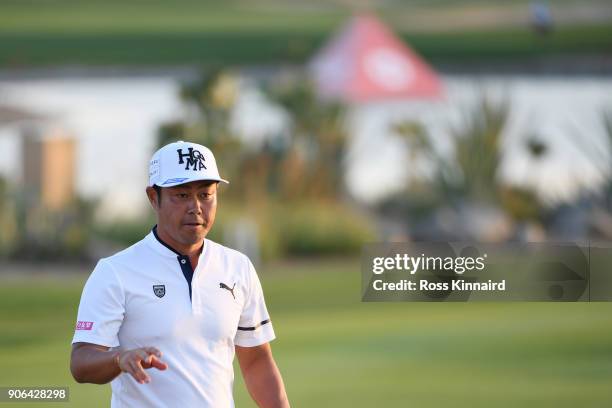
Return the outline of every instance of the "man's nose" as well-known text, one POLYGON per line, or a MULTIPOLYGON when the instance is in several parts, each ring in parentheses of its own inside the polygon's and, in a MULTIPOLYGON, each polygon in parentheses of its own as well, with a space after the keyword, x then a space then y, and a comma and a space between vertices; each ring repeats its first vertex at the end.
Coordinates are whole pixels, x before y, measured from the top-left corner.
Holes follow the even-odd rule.
POLYGON ((193 195, 189 201, 189 205, 188 209, 189 213, 200 214, 202 211, 202 204, 199 199, 197 195, 193 195))

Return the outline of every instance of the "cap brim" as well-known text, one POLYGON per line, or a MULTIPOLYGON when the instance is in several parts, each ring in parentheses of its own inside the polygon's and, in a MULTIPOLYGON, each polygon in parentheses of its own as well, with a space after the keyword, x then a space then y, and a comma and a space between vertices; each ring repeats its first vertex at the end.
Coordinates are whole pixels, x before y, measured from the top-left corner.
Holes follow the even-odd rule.
POLYGON ((217 178, 203 177, 201 178, 197 177, 193 177, 195 178, 175 179, 166 180, 166 182, 159 184, 155 183, 160 187, 172 187, 196 181, 210 181, 221 182, 229 184, 229 181, 221 178, 217 178))

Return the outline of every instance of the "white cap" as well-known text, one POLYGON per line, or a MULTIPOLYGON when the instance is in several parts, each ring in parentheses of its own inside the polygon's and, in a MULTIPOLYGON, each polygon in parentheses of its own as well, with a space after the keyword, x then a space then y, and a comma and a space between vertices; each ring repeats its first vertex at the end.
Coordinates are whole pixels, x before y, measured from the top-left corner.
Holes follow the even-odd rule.
POLYGON ((164 146, 154 153, 149 165, 149 186, 157 185, 161 187, 170 187, 199 180, 211 180, 219 182, 230 183, 220 177, 214 156, 210 150, 201 144, 179 141, 164 146))

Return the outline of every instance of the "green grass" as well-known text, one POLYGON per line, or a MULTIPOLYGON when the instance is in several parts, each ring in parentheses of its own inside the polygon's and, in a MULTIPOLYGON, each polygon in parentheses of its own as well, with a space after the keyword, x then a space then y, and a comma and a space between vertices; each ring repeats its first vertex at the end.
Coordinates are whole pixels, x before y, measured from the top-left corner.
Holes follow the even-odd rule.
MULTIPOLYGON (((173 2, 153 1, 105 2, 52 0, 48 1, 5 1, 0 4, 0 67, 44 66, 58 64, 101 65, 244 64, 306 61, 349 15, 348 10, 335 6, 325 7, 320 4, 307 8, 293 2, 278 2, 253 5, 248 2, 202 2, 183 0, 173 2)), ((465 60, 488 61, 492 59, 523 59, 536 56, 561 55, 607 54, 612 53, 612 24, 591 26, 562 26, 545 39, 536 37, 528 27, 503 27, 491 30, 474 30, 463 32, 440 32, 422 33, 411 31, 410 26, 394 28, 431 62, 460 62, 465 60)), ((380 9, 381 17, 393 16, 395 8, 380 9)))
MULTIPOLYGON (((360 302, 360 273, 357 261, 318 261, 283 263, 259 269, 278 339, 273 342, 273 350, 284 377, 294 407, 393 407, 406 406, 429 407, 602 407, 611 405, 612 357, 612 304, 606 303, 409 303, 393 304, 360 302)), ((74 383, 68 371, 70 342, 82 279, 39 282, 31 280, 4 282, 0 287, 0 385, 70 385, 71 404, 49 404, 54 407, 71 406, 106 407, 109 402, 109 386, 81 385, 74 383)), ((253 407, 237 370, 235 391, 237 407, 253 407)))

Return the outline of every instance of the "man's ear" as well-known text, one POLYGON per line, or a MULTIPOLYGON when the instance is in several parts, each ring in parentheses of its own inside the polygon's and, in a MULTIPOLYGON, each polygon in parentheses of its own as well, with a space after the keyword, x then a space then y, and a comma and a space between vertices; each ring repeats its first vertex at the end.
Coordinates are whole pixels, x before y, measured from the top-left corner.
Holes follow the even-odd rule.
POLYGON ((155 189, 152 187, 147 187, 146 189, 146 193, 149 201, 154 210, 158 209, 160 205, 160 201, 159 203, 160 198, 157 193, 155 189))

